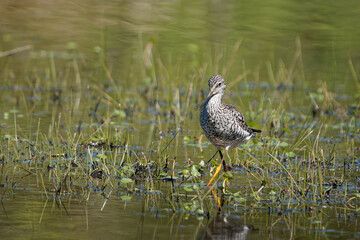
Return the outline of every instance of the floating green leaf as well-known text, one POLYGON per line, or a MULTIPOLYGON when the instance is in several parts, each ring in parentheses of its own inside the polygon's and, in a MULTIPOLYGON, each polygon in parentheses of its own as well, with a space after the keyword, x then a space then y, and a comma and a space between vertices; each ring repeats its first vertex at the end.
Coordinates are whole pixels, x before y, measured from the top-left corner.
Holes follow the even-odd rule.
POLYGON ((293 152, 288 152, 284 155, 286 155, 286 157, 290 158, 295 156, 297 155, 293 152))
POLYGON ((183 137, 183 141, 186 145, 187 144, 191 142, 191 136, 185 136, 183 137))
POLYGON ((236 197, 240 196, 241 192, 239 191, 235 193, 234 192, 233 196, 236 197))
POLYGON ((121 196, 121 200, 125 201, 129 201, 133 198, 130 196, 121 196))
POLYGON ((276 195, 276 191, 273 189, 271 189, 269 193, 271 195, 276 195))
POLYGON ((119 109, 115 109, 113 113, 121 118, 125 118, 126 116, 126 115, 125 111, 119 109))
POLYGON ((227 172, 226 171, 223 175, 225 179, 230 180, 234 177, 233 176, 231 173, 227 172))
POLYGON ((238 203, 245 202, 246 202, 246 199, 241 197, 237 198, 234 198, 234 201, 238 203))
POLYGON ((193 188, 189 185, 185 185, 184 188, 184 190, 188 192, 192 192, 193 190, 193 188))
POLYGON ((189 175, 189 171, 186 169, 185 168, 182 172, 182 173, 184 176, 188 176, 189 175))
POLYGON ((107 157, 107 156, 103 154, 99 154, 98 153, 97 158, 102 159, 106 159, 107 157))
POLYGON ((290 145, 286 142, 282 142, 277 145, 280 147, 286 147, 290 145))
POLYGON ((122 178, 120 182, 124 184, 131 183, 133 182, 133 180, 129 178, 122 178))
POLYGON ((204 214, 204 210, 202 209, 197 209, 197 213, 201 215, 204 214))
POLYGON ((191 165, 190 170, 191 175, 195 177, 200 177, 201 175, 198 170, 196 166, 195 165, 191 165))
POLYGON ((211 164, 217 167, 218 166, 220 165, 213 159, 212 161, 211 159, 211 164))

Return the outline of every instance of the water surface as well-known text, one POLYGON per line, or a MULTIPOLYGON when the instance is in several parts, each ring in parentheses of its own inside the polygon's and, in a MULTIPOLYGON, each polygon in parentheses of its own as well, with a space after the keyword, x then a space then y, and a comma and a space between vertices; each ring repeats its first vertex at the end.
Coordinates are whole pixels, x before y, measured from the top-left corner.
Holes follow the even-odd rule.
MULTIPOLYGON (((58 1, 17 2, 6 0, 0 2, 0 88, 1 128, 0 218, 2 239, 34 238, 38 239, 59 238, 175 239, 200 238, 225 228, 222 222, 227 220, 234 232, 252 229, 245 236, 249 239, 267 238, 272 239, 359 239, 358 210, 348 211, 347 207, 359 210, 359 134, 359 88, 360 31, 358 27, 360 5, 358 1, 320 3, 311 1, 198 1, 58 1), (88 162, 88 168, 94 170, 91 159, 101 153, 109 157, 112 166, 117 166, 125 155, 136 161, 135 155, 154 162, 165 148, 169 162, 176 159, 173 177, 179 177, 175 185, 181 182, 180 173, 192 162, 207 161, 216 151, 204 138, 198 121, 198 107, 208 91, 207 78, 216 73, 224 74, 228 87, 224 101, 232 104, 242 111, 247 120, 258 124, 264 133, 253 142, 239 150, 232 150, 230 156, 235 158, 230 191, 246 193, 247 202, 235 204, 230 201, 219 214, 215 205, 209 215, 180 207, 174 211, 169 201, 172 182, 157 179, 155 188, 160 192, 147 192, 146 181, 134 182, 132 186, 119 183, 121 176, 113 175, 105 179, 79 180, 71 193, 65 189, 60 197, 54 192, 61 182, 51 173, 53 165, 64 170, 73 161, 88 162), (323 169, 329 187, 336 180, 344 180, 344 184, 331 191, 327 201, 315 195, 308 201, 281 202, 257 201, 251 197, 251 187, 260 188, 259 182, 239 164, 252 158, 242 150, 247 149, 266 165, 270 157, 261 147, 272 137, 290 145, 305 128, 315 130, 296 150, 297 156, 284 164, 290 169, 303 160, 300 170, 308 169, 309 175, 316 174, 319 168, 311 168, 310 151, 300 151, 303 147, 317 141, 325 159, 331 159, 323 169), (112 149, 95 146, 101 139, 118 139, 117 145, 112 149), (73 153, 62 157, 52 156, 66 151, 73 153), (320 109, 314 112, 314 100, 320 109), (38 148, 39 141, 44 141, 43 148, 38 148), (211 226, 223 226, 215 231, 211 226)), ((281 168, 267 174, 271 179, 287 173, 281 168)), ((194 201, 192 192, 178 204, 194 201)), ((210 177, 206 167, 204 179, 210 177)), ((259 166, 251 166, 255 173, 259 166)), ((75 170, 80 175, 84 172, 75 170)))

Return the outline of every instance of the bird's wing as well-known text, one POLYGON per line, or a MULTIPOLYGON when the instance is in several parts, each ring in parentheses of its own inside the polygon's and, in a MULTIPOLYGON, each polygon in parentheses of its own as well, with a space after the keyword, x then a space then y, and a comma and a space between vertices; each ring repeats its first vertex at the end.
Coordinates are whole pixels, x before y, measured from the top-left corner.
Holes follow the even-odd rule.
POLYGON ((238 111, 236 110, 234 106, 230 105, 227 104, 226 108, 227 107, 230 112, 231 110, 231 115, 234 116, 234 120, 235 120, 238 127, 236 129, 237 132, 243 136, 251 135, 253 133, 253 129, 251 128, 246 124, 244 116, 238 111))

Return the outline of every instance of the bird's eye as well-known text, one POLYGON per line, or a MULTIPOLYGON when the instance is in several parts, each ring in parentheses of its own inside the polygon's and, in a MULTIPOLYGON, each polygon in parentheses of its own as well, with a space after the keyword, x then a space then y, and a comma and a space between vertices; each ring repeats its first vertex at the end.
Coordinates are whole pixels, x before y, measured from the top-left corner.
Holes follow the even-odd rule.
POLYGON ((219 82, 217 86, 220 87, 222 85, 221 81, 220 84, 219 82))

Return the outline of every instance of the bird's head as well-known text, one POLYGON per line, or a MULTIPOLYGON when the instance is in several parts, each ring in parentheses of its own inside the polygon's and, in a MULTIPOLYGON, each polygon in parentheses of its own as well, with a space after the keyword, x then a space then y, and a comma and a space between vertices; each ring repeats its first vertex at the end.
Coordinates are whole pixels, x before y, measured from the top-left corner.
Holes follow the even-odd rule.
POLYGON ((221 96, 224 94, 226 87, 225 81, 221 75, 215 75, 211 76, 208 82, 209 88, 210 90, 208 95, 201 105, 200 108, 201 110, 205 104, 214 96, 220 94, 221 96))

